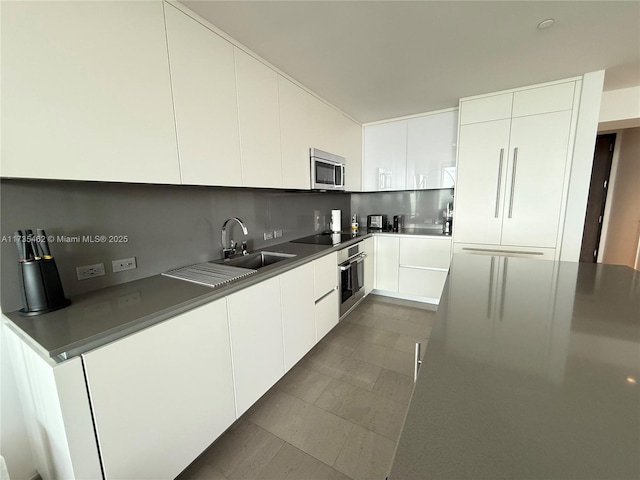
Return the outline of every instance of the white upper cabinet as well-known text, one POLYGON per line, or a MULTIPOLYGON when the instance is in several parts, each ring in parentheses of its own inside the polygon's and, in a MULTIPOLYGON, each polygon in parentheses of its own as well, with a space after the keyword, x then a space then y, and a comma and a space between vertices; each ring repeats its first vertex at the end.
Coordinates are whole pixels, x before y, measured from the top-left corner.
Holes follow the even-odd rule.
POLYGON ((455 183, 456 148, 458 124, 458 110, 444 112, 408 119, 407 152, 407 189, 430 189, 453 188, 455 183))
POLYGON ((213 32, 169 4, 165 4, 166 23, 180 162, 183 184, 242 186, 242 171, 240 161, 240 146, 233 46, 213 32))
POLYGON ((243 185, 249 187, 262 187, 279 188, 283 185, 280 140, 280 114, 278 94, 278 76, 276 72, 241 50, 234 46, 238 97, 238 109, 239 115, 243 185))
POLYGON ((140 2, 1 2, 2 58, 2 159, 1 176, 12 177, 162 183, 180 183, 162 1, 140 2))
POLYGON ((407 133, 408 124, 406 120, 389 122, 364 127, 364 191, 404 190, 406 186, 407 133))
POLYGON ((462 100, 458 160, 458 180, 456 185, 454 239, 455 243, 495 245, 552 249, 557 247, 560 218, 568 187, 566 179, 572 129, 575 125, 572 120, 576 82, 571 81, 558 84, 520 90, 512 93, 490 96, 485 99, 462 100), (494 120, 505 113, 507 105, 513 104, 514 118, 494 120), (482 113, 482 106, 487 106, 487 112, 482 113))
POLYGON ((304 90, 278 74, 281 146, 282 154, 282 188, 305 189, 310 189, 310 167, 309 150, 311 146, 310 129, 309 94, 304 90))

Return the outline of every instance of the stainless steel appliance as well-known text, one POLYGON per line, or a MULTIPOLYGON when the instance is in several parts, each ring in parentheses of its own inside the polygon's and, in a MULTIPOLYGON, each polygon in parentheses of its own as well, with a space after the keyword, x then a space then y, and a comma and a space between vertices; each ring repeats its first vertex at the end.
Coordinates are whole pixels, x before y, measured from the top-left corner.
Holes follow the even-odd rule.
POLYGON ((338 266, 340 278, 340 318, 343 318, 364 296, 364 260, 367 254, 360 251, 361 243, 357 244, 339 251, 338 254, 338 266))
POLYGON ((402 215, 395 215, 393 219, 393 231, 396 232, 402 232, 402 231, 404 227, 404 216, 402 215))
POLYGON ((310 148, 311 172, 311 188, 318 190, 345 190, 345 158, 314 148, 310 148))
POLYGON ((387 221, 387 215, 381 215, 375 214, 377 215, 367 215, 367 230, 382 230, 385 228, 387 221))

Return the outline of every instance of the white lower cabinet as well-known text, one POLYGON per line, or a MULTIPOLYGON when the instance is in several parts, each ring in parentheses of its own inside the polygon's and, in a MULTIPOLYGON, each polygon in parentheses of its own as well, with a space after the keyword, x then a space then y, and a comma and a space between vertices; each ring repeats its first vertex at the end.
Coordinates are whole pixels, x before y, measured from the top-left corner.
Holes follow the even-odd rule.
POLYGON ((338 274, 337 261, 337 253, 335 252, 314 261, 315 297, 315 320, 316 342, 320 341, 330 330, 338 324, 339 316, 338 274))
POLYGON ((376 235, 375 239, 376 243, 375 288, 381 293, 387 292, 392 295, 430 303, 438 303, 447 277, 450 262, 452 241, 450 237, 421 237, 397 236, 390 235, 376 235))
POLYGON ((375 236, 375 289, 393 292, 397 292, 398 288, 399 237, 395 236, 375 236))
POLYGON ((314 263, 310 263, 280 275, 281 300, 282 304, 282 319, 285 372, 290 369, 316 344, 316 326, 314 284, 314 263))
POLYGON ((235 420, 233 387, 226 304, 223 299, 193 310, 83 355, 88 386, 102 459, 105 479, 173 479, 235 420))
POLYGON ((279 278, 276 277, 246 288, 227 297, 236 399, 236 411, 238 418, 272 386, 284 375, 284 349, 282 331, 282 313, 279 278))
POLYGON ((339 318, 339 298, 338 291, 334 289, 334 290, 324 297, 316 302, 315 309, 316 342, 318 342, 338 324, 339 318))
POLYGON ((374 288, 375 274, 375 244, 374 238, 367 238, 362 243, 362 250, 366 255, 364 262, 364 291, 366 297, 374 288))

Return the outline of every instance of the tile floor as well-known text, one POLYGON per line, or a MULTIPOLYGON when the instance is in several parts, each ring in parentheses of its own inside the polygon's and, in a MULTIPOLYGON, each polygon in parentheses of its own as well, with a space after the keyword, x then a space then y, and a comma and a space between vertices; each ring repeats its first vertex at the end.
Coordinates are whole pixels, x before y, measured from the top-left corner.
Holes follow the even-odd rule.
POLYGON ((435 317, 429 306, 377 296, 370 295, 320 342, 197 460, 179 476, 179 480, 205 480, 265 479, 286 480, 383 480, 388 472, 413 387, 413 356, 415 341, 422 342, 424 351, 435 317))

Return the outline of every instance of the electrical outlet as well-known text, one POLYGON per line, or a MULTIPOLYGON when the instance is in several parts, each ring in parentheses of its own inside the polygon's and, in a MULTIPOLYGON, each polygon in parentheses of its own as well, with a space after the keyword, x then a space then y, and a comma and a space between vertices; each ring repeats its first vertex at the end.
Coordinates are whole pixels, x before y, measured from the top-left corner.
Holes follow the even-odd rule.
POLYGON ((137 268, 136 259, 135 257, 125 258, 127 259, 113 260, 112 263, 112 270, 114 273, 117 272, 133 269, 137 268))
POLYGON ((76 267, 77 276, 78 280, 85 280, 87 279, 105 275, 105 268, 103 262, 98 264, 88 265, 84 266, 76 267))
POLYGON ((273 239, 273 233, 269 232, 266 232, 262 235, 264 236, 264 240, 269 240, 273 239))
POLYGON ((283 231, 281 230, 274 230, 273 234, 274 236, 274 238, 279 238, 283 236, 283 231))

